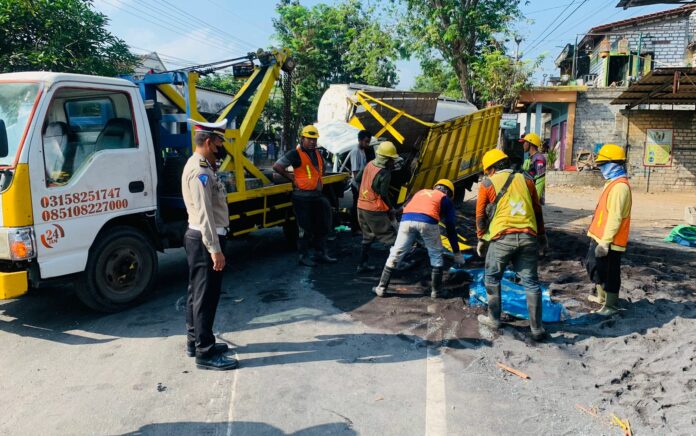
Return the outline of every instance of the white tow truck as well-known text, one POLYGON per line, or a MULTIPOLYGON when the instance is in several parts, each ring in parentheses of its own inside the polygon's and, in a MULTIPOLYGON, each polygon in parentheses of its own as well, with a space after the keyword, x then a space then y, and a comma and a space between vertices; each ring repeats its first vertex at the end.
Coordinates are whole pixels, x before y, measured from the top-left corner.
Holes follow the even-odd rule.
MULTIPOLYGON (((289 183, 276 184, 245 157, 243 152, 281 71, 292 71, 294 64, 287 50, 273 50, 205 66, 201 69, 150 74, 138 80, 46 72, 0 73, 0 299, 14 298, 53 279, 66 278, 73 284, 79 298, 88 306, 101 311, 118 311, 135 303, 155 284, 157 269, 157 250, 181 246, 187 218, 181 194, 181 170, 192 150, 187 118, 205 120, 197 110, 195 85, 199 74, 214 71, 216 67, 232 68, 247 80, 230 105, 216 118, 229 120, 225 144, 228 153, 219 170, 227 175, 230 218, 229 237, 240 236, 261 228, 283 226, 287 235, 296 230, 290 199, 292 187, 289 183)), ((346 174, 327 176, 326 185, 343 184, 346 174)))

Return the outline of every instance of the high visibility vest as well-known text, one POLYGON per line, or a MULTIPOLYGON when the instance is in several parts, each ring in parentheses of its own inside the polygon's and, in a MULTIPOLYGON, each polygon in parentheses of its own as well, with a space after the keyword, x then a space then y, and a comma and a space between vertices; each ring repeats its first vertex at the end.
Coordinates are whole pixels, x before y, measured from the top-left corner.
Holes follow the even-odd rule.
POLYGON ((382 197, 373 190, 372 187, 374 179, 381 169, 372 162, 370 162, 364 168, 358 194, 359 195, 357 204, 358 208, 366 211, 385 212, 389 210, 389 206, 383 201, 382 197))
POLYGON ((294 169, 295 184, 298 189, 310 191, 316 190, 322 180, 323 168, 323 161, 319 152, 315 148, 314 152, 316 156, 319 168, 317 169, 312 162, 307 152, 302 149, 300 145, 296 149, 300 157, 301 163, 300 167, 294 169))
POLYGON ((439 190, 427 189, 422 189, 416 193, 404 208, 404 213, 417 213, 424 214, 440 222, 440 212, 442 199, 446 194, 439 190))
MULTIPOLYGON (((621 177, 611 182, 604 188, 597 205, 588 233, 600 240, 604 238, 604 234, 609 213, 607 206, 608 197, 610 192, 613 187, 620 183, 624 183, 630 187, 627 177, 621 177)), ((630 227, 630 215, 622 219, 619 229, 617 233, 612 240, 612 244, 621 247, 625 248, 628 242, 630 227)))
MULTIPOLYGON (((522 230, 526 229, 536 233, 537 229, 536 217, 533 208, 532 199, 524 175, 519 173, 513 173, 513 179, 506 192, 499 201, 496 208, 495 213, 486 232, 482 239, 489 241, 495 238, 502 232, 509 229, 518 229, 522 230)), ((510 172, 498 172, 489 178, 492 183, 495 190, 496 194, 500 191, 510 175, 510 172)))

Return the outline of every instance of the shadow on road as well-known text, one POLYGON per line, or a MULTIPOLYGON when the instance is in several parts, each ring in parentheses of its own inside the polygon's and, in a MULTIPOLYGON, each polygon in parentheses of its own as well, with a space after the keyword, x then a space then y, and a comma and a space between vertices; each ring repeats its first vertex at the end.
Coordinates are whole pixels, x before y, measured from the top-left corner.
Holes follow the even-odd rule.
POLYGON ((352 428, 353 423, 348 420, 348 422, 338 423, 331 423, 314 426, 291 433, 286 433, 271 425, 257 422, 237 422, 227 423, 223 422, 215 423, 192 422, 148 424, 135 431, 123 434, 122 436, 159 436, 220 435, 229 435, 242 436, 246 435, 261 436, 313 436, 336 435, 358 435, 352 428))

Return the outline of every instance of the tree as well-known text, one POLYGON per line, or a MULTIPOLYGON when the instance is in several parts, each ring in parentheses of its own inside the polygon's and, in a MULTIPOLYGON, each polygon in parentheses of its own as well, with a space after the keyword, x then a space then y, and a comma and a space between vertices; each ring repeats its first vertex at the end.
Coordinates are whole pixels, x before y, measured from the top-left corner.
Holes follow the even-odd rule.
POLYGON ((298 66, 292 74, 293 91, 292 100, 292 110, 294 117, 293 132, 301 125, 314 122, 320 98, 331 83, 360 83, 370 85, 390 87, 397 83, 397 72, 394 62, 399 56, 399 47, 392 35, 373 15, 374 9, 364 8, 359 0, 347 0, 335 5, 319 4, 311 8, 304 7, 296 0, 283 0, 277 6, 278 18, 274 19, 275 39, 284 47, 291 49, 298 66))
POLYGON ((244 80, 236 79, 232 73, 214 73, 200 78, 197 84, 198 86, 232 94, 236 94, 244 83, 244 80))
POLYGON ((508 110, 512 112, 522 90, 529 88, 531 84, 531 78, 534 71, 543 62, 543 56, 538 57, 534 62, 526 61, 516 61, 508 56, 499 49, 495 48, 487 48, 480 57, 471 64, 471 84, 477 100, 481 102, 490 102, 502 105, 508 110))
POLYGON ((473 93, 470 70, 472 63, 479 59, 484 48, 497 34, 505 32, 512 21, 521 16, 519 5, 521 0, 400 0, 405 7, 400 22, 400 33, 404 39, 408 41, 410 48, 422 59, 440 58, 446 61, 455 72, 463 97, 471 102, 473 93))
POLYGON ((108 20, 106 16, 93 10, 91 0, 0 0, 0 72, 8 72, 34 70, 47 70, 109 76, 130 72, 139 59, 129 51, 125 42, 106 31, 108 20))
POLYGON ((462 91, 456 74, 451 66, 441 59, 433 58, 430 58, 421 60, 421 73, 415 78, 415 84, 412 88, 413 91, 428 92, 436 92, 447 97, 458 99, 462 98, 462 91))

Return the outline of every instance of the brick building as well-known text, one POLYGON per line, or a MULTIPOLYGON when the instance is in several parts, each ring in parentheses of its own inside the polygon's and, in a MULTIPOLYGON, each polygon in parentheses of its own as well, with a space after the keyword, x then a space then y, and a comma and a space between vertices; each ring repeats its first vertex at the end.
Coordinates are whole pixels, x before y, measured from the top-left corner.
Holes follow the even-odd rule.
MULTIPOLYGON (((536 114, 536 125, 526 128, 550 139, 550 147, 557 146, 557 169, 575 172, 578 155, 583 152, 594 153, 605 143, 617 143, 628 150, 628 171, 634 187, 654 192, 696 190, 696 69, 691 69, 696 46, 696 5, 692 4, 665 11, 594 27, 575 45, 567 45, 556 61, 562 76, 553 81, 558 84, 522 92, 520 110, 536 114), (654 135, 672 139, 656 146, 654 135), (663 157, 660 162, 650 159, 656 149, 663 157)), ((598 174, 549 174, 549 184, 558 183, 595 185, 602 182, 598 174)))

